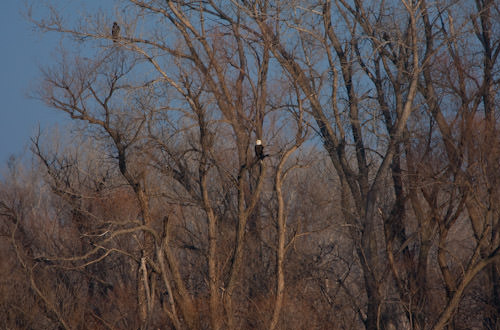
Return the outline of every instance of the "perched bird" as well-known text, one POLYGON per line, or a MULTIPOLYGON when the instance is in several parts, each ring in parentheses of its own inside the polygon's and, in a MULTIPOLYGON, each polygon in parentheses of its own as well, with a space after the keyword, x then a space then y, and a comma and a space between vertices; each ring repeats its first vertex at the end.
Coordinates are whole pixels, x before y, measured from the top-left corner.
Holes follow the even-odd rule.
POLYGON ((120 26, 116 23, 118 22, 114 22, 112 28, 112 34, 113 42, 117 42, 115 41, 119 38, 120 32, 120 26))
POLYGON ((264 159, 266 155, 264 155, 264 148, 260 139, 257 139, 256 141, 255 148, 255 152, 256 156, 259 160, 263 160, 264 159))

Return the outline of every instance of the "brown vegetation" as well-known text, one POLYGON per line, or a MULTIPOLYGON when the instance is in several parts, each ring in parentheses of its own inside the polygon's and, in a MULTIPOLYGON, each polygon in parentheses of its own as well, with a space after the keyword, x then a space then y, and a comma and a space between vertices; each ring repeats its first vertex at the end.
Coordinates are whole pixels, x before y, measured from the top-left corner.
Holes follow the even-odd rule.
POLYGON ((48 16, 38 19, 34 10, 29 18, 38 28, 74 38, 64 40, 59 63, 44 70, 37 96, 74 122, 64 137, 41 133, 31 139, 35 162, 30 169, 12 160, 0 186, 0 318, 7 329, 465 329, 498 329, 500 325, 500 139, 498 133, 500 26, 500 5, 494 1, 433 2, 404 0, 393 2, 330 1, 152 1, 126 0, 118 1, 119 18, 80 13, 81 24, 69 27, 48 0, 48 16), (255 139, 263 139, 267 157, 260 159, 253 153, 255 139), (111 26, 115 19, 121 27, 119 38, 112 38, 111 26))

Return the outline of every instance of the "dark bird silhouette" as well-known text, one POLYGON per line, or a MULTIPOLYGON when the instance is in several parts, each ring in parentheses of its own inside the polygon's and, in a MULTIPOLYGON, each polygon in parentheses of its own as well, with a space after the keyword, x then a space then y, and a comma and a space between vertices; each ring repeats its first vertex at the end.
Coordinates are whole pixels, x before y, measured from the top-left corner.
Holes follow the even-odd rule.
POLYGON ((258 139, 257 141, 256 139, 255 152, 256 156, 259 160, 263 160, 267 155, 264 155, 264 148, 262 144, 262 141, 258 139))
POLYGON ((118 22, 114 22, 112 28, 112 34, 113 42, 117 42, 115 41, 119 38, 120 32, 120 26, 116 23, 118 22))
POLYGON ((40 262, 44 263, 48 265, 53 265, 54 263, 50 260, 44 257, 38 257, 33 260, 36 262, 40 262))

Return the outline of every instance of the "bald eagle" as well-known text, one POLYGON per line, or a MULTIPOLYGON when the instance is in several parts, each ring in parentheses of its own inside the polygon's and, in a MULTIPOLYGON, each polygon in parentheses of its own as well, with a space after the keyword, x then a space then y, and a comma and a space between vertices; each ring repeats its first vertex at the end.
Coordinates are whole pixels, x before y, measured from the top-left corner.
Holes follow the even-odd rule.
POLYGON ((255 148, 255 152, 256 156, 259 160, 263 160, 267 155, 264 155, 264 148, 260 139, 259 139, 257 140, 256 141, 255 148))
POLYGON ((113 42, 117 42, 115 41, 119 38, 120 32, 120 26, 116 23, 118 22, 114 22, 112 28, 112 34, 113 42))

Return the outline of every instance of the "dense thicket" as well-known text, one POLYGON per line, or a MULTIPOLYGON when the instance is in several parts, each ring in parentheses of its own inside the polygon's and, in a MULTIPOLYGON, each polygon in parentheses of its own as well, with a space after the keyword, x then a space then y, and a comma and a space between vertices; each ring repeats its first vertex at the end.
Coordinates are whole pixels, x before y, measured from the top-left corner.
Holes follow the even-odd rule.
POLYGON ((0 318, 8 329, 407 329, 498 329, 500 325, 500 176, 499 100, 500 2, 488 0, 428 1, 232 1, 120 0, 113 12, 87 13, 62 7, 48 0, 44 11, 39 4, 28 13, 32 23, 43 31, 62 35, 60 59, 44 70, 36 96, 74 122, 66 132, 36 135, 32 139, 33 161, 30 167, 11 161, 0 185, 0 318), (265 158, 254 155, 255 140, 263 140, 265 158))

